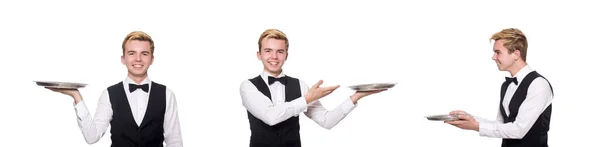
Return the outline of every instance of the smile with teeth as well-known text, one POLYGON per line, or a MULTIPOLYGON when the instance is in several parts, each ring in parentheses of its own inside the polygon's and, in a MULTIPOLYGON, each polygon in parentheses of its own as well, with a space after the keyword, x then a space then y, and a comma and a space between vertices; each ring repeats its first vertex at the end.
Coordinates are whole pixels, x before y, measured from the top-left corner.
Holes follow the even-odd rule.
POLYGON ((276 65, 280 62, 267 62, 271 65, 276 65))
POLYGON ((140 68, 144 66, 140 64, 133 64, 135 65, 131 65, 136 68, 140 68))

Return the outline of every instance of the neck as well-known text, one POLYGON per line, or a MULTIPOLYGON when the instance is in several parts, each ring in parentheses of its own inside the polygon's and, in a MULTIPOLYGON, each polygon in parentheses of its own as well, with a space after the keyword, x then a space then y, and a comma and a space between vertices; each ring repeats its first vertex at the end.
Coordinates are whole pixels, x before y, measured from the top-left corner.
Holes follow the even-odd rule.
POLYGON ((130 74, 128 74, 128 77, 133 80, 136 84, 141 84, 141 82, 145 80, 147 76, 147 74, 145 74, 138 76, 130 74))
POLYGON ((511 68, 509 70, 510 73, 513 78, 521 69, 522 69, 528 64, 524 62, 519 60, 520 61, 515 62, 511 68))

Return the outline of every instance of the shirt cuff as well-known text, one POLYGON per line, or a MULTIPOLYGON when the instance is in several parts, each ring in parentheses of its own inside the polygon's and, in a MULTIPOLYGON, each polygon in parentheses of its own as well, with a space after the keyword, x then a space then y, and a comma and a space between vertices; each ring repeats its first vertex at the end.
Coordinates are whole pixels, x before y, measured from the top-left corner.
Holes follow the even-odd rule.
POLYGON ((481 121, 479 123, 479 135, 482 136, 493 136, 491 135, 495 132, 494 131, 495 122, 481 121))
POLYGON ((475 120, 481 124, 482 123, 484 123, 489 122, 489 121, 483 118, 478 117, 476 116, 472 116, 475 120))
POLYGON ((351 98, 348 98, 347 100, 343 102, 340 106, 342 111, 345 113, 347 113, 353 110, 357 105, 355 105, 351 98))
POLYGON ((75 107, 76 114, 79 120, 83 120, 83 118, 89 115, 89 111, 88 111, 86 106, 83 100, 82 99, 79 103, 75 104, 74 109, 75 107))
POLYGON ((307 105, 305 97, 302 97, 298 98, 292 101, 292 107, 294 108, 295 112, 299 112, 297 113, 303 112, 307 112, 307 105))

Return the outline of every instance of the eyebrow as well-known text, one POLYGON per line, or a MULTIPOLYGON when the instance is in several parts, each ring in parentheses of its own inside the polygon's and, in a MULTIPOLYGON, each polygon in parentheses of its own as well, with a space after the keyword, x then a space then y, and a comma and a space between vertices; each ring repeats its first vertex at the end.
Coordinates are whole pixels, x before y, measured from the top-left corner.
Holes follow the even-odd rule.
POLYGON ((280 51, 287 51, 284 49, 275 49, 269 48, 265 48, 262 50, 267 50, 280 51))
MULTIPOLYGON (((128 51, 126 52, 128 53, 136 53, 137 51, 130 50, 128 51)), ((150 51, 141 51, 141 53, 150 53, 150 51)))

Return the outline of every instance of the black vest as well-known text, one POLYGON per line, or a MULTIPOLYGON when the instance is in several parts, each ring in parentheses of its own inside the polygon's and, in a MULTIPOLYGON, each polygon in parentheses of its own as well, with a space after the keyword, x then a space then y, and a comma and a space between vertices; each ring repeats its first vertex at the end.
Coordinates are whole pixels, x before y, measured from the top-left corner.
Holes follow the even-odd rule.
MULTIPOLYGON (((282 122, 272 126, 267 125, 261 120, 255 117, 249 112, 247 112, 250 125, 251 132, 250 147, 301 147, 299 118, 298 116, 292 117, 282 122)), ((300 83, 298 79, 287 76, 288 81, 285 87, 285 101, 288 102, 301 97, 300 83)), ((270 99, 271 99, 271 94, 268 86, 260 76, 250 79, 250 80, 258 90, 270 99)))
MULTIPOLYGON (((540 115, 534 124, 525 136, 521 139, 502 139, 502 147, 548 147, 548 142, 547 144, 548 137, 547 133, 549 129, 552 107, 551 103, 540 115)), ((507 116, 502 104, 507 88, 510 83, 509 81, 504 82, 501 88, 500 113, 501 112, 504 122, 505 123, 514 122, 518 114, 519 108, 525 99, 530 85, 536 78, 540 77, 547 81, 545 78, 535 71, 531 71, 522 81, 519 81, 520 84, 514 94, 509 104, 509 109, 510 115, 507 116)), ((550 85, 552 91, 552 86, 550 85)))
POLYGON ((147 109, 142 122, 139 127, 135 122, 122 82, 120 82, 108 88, 109 98, 112 106, 113 114, 112 119, 110 123, 111 127, 111 138, 112 142, 111 147, 163 147, 164 135, 163 137, 164 128, 163 128, 166 100, 166 86, 153 82, 152 81, 149 97, 147 109))

